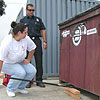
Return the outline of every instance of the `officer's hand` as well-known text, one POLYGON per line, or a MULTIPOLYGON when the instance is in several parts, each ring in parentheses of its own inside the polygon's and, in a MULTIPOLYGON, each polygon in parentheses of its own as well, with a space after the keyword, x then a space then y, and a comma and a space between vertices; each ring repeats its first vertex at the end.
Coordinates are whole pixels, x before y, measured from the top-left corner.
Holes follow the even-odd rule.
POLYGON ((45 42, 43 42, 43 48, 46 49, 47 49, 47 43, 45 42))
POLYGON ((2 73, 0 73, 0 77, 1 79, 5 78, 5 75, 2 73))

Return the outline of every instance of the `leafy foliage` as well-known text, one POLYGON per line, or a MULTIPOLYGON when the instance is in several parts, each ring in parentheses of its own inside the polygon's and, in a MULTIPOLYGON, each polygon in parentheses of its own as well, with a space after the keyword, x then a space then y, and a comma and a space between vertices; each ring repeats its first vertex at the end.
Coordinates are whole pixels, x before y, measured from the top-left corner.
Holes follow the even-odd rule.
POLYGON ((0 15, 1 17, 4 13, 5 15, 5 9, 6 5, 4 1, 2 0, 0 0, 0 15))

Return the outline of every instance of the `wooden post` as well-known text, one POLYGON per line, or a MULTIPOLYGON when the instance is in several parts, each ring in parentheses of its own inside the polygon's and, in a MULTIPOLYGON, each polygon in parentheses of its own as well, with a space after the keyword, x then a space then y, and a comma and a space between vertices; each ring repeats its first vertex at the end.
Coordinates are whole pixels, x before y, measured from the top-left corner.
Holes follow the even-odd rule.
POLYGON ((80 91, 76 89, 72 88, 67 88, 69 87, 65 88, 66 89, 65 93, 74 98, 74 100, 80 100, 80 91))

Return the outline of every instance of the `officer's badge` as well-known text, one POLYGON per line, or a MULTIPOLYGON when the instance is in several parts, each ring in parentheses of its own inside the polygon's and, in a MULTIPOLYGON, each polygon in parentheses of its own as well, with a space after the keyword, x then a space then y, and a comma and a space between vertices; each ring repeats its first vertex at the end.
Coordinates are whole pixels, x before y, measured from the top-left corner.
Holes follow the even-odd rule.
POLYGON ((36 19, 38 23, 39 21, 38 17, 37 19, 36 19))

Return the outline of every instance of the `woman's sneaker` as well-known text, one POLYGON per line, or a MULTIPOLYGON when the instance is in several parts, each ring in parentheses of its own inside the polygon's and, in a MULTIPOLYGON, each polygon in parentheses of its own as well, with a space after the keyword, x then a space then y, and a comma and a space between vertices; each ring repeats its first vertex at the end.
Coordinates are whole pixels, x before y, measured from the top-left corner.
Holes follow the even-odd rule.
POLYGON ((15 91, 23 94, 28 94, 29 92, 27 90, 23 89, 18 89, 15 91))
POLYGON ((10 97, 15 97, 15 93, 7 90, 7 95, 10 97))

